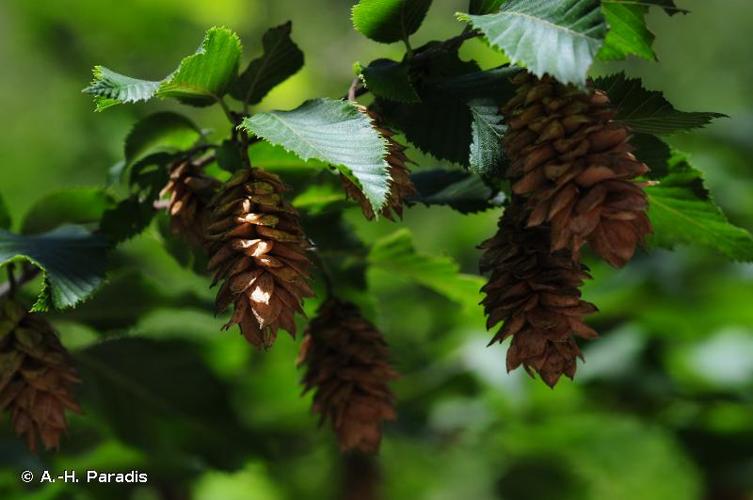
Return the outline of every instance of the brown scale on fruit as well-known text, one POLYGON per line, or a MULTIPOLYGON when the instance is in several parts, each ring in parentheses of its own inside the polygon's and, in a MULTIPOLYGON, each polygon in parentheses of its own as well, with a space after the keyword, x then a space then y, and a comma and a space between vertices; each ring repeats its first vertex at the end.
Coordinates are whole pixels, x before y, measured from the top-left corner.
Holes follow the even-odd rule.
POLYGON ((206 243, 206 227, 208 220, 207 204, 219 186, 219 182, 214 178, 204 175, 202 171, 204 165, 190 160, 182 160, 170 166, 169 181, 160 193, 160 197, 168 197, 167 208, 173 232, 183 237, 193 245, 203 247, 206 243))
POLYGON ((511 163, 507 175, 513 181, 512 190, 516 194, 527 198, 530 211, 528 226, 549 225, 552 233, 551 250, 569 249, 574 259, 578 260, 581 247, 586 243, 601 257, 614 267, 621 267, 631 259, 637 247, 652 232, 647 213, 647 200, 642 184, 634 179, 648 172, 648 167, 634 156, 629 142, 630 134, 628 129, 612 120, 613 114, 607 94, 598 90, 582 91, 574 87, 564 85, 547 76, 540 79, 524 71, 512 79, 517 88, 515 95, 502 110, 509 128, 503 141, 511 163))
POLYGON ((223 186, 211 203, 211 219, 207 229, 210 258, 208 269, 214 273, 214 283, 223 282, 216 299, 217 312, 224 311, 230 304, 234 304, 234 313, 224 329, 238 324, 244 337, 257 348, 269 348, 273 343, 280 328, 295 336, 296 328, 294 317, 297 312, 303 314, 302 304, 303 298, 313 296, 309 281, 308 243, 300 224, 298 213, 283 197, 286 188, 278 176, 259 169, 247 169, 238 172, 223 186))
POLYGON ((357 450, 364 453, 374 453, 378 450, 382 433, 381 429, 383 421, 395 419, 394 397, 388 386, 390 380, 397 378, 397 374, 390 364, 387 345, 381 333, 363 317, 355 305, 330 298, 322 306, 308 328, 299 355, 298 364, 307 366, 303 382, 306 391, 315 390, 313 410, 321 415, 321 421, 329 420, 337 435, 342 451, 357 450))
POLYGON ((505 323, 489 344, 513 337, 507 355, 507 370, 513 370, 522 364, 529 373, 536 372, 552 388, 563 374, 572 378, 576 371, 576 361, 582 355, 574 338, 593 339, 598 334, 584 323, 584 317, 597 310, 594 305, 582 300, 579 288, 590 277, 585 266, 574 260, 567 248, 551 253, 550 229, 543 225, 527 227, 530 213, 522 199, 515 196, 499 222, 497 234, 482 244, 481 272, 491 272, 489 280, 482 290, 486 295, 482 303, 488 316, 487 328, 491 329, 500 322, 505 323))
MULTIPOLYGON (((360 111, 369 117, 377 130, 387 142, 388 153, 386 159, 389 167, 388 172, 390 177, 388 197, 379 214, 390 220, 395 220, 395 217, 402 218, 403 206, 406 200, 416 195, 416 190, 410 178, 410 172, 406 165, 409 161, 404 152, 406 148, 394 139, 394 132, 381 126, 379 117, 373 112, 362 106, 356 106, 360 111)), ((359 204, 365 217, 370 220, 374 219, 375 213, 369 201, 358 186, 346 176, 340 175, 343 187, 347 196, 359 204)))
POLYGON ((38 314, 28 313, 18 304, 10 300, 0 303, 0 409, 9 413, 12 426, 16 434, 24 438, 29 449, 35 453, 39 441, 47 449, 57 449, 62 435, 67 429, 65 410, 81 413, 80 407, 74 398, 73 388, 79 381, 70 356, 61 344, 51 325, 38 314))

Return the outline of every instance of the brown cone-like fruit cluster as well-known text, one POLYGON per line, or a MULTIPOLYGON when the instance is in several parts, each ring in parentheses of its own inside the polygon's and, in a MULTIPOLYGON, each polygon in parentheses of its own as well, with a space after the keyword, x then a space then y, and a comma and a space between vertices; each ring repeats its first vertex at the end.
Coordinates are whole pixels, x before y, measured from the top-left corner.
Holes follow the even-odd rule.
POLYGON ((206 243, 206 228, 208 217, 207 204, 220 184, 217 180, 203 174, 201 165, 191 160, 182 160, 173 164, 170 169, 168 182, 160 193, 160 198, 169 196, 167 208, 173 232, 183 237, 193 245, 203 247, 206 243))
POLYGON ((0 304, 0 409, 9 413, 16 434, 23 437, 31 451, 36 452, 38 440, 47 449, 58 448, 60 439, 67 427, 64 411, 69 410, 77 413, 81 411, 73 396, 73 387, 79 380, 69 355, 59 341, 51 325, 39 315, 30 313, 13 301, 7 300, 0 304))
POLYGON ((564 85, 549 76, 538 78, 525 71, 513 78, 517 93, 502 110, 508 127, 503 143, 511 162, 508 172, 514 194, 527 198, 530 211, 527 226, 549 225, 551 229, 551 251, 569 249, 574 259, 578 260, 581 247, 586 243, 601 257, 614 267, 621 267, 631 259, 636 249, 652 230, 647 214, 647 199, 641 184, 633 179, 646 173, 649 168, 631 153, 630 134, 626 127, 614 122, 608 96, 600 90, 582 91, 572 86, 564 85))
MULTIPOLYGON (((390 178, 388 197, 380 212, 381 215, 390 220, 395 220, 395 216, 401 219, 405 200, 416 195, 416 190, 410 178, 410 172, 406 165, 409 160, 404 152, 406 148, 393 138, 394 132, 381 126, 379 117, 372 111, 362 106, 358 106, 358 110, 370 117, 374 126, 387 142, 387 155, 386 160, 389 166, 388 171, 390 178)), ((364 215, 368 220, 372 220, 376 215, 369 201, 364 195, 359 187, 345 175, 341 175, 341 181, 346 195, 358 203, 364 215)))
POLYGON ((321 419, 330 421, 343 451, 356 450, 365 453, 375 453, 380 445, 382 421, 395 419, 394 398, 387 383, 398 375, 389 363, 387 346, 381 333, 363 317, 355 305, 330 298, 322 306, 308 327, 299 356, 299 364, 306 364, 306 372, 303 379, 305 391, 314 390, 313 410, 321 415, 321 419))
POLYGON ((307 255, 308 243, 300 224, 298 213, 283 197, 286 188, 278 176, 256 168, 239 171, 224 184, 211 203, 211 219, 207 229, 210 258, 208 269, 214 273, 214 283, 224 281, 216 297, 217 312, 224 311, 230 304, 234 304, 234 313, 224 329, 238 323, 244 337, 257 348, 269 348, 274 342, 278 329, 282 328, 294 336, 296 329, 294 317, 296 313, 303 313, 302 299, 314 295, 308 283, 310 262, 307 255))
POLYGON ((574 337, 589 339, 596 337, 597 333, 584 323, 584 316, 597 310, 595 306, 582 300, 579 288, 590 275, 583 265, 573 260, 567 248, 551 253, 550 230, 545 226, 526 227, 530 214, 520 199, 515 198, 499 221, 497 234, 482 244, 483 253, 480 264, 481 272, 491 272, 488 283, 482 289, 486 296, 482 303, 488 316, 487 328, 491 329, 500 322, 505 323, 489 344, 513 337, 507 355, 508 372, 522 365, 530 373, 537 372, 549 386, 554 386, 562 374, 571 378, 575 375, 577 359, 581 354, 574 337))

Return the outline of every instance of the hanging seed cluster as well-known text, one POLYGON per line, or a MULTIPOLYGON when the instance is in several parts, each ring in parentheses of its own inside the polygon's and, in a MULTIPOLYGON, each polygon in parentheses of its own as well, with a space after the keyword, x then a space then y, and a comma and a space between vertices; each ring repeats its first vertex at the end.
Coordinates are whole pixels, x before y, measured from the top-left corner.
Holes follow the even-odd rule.
POLYGON ((206 244, 206 227, 208 219, 208 203, 220 183, 215 179, 204 174, 202 165, 191 160, 185 159, 172 164, 169 169, 169 180, 160 193, 160 198, 168 197, 167 211, 170 217, 171 228, 175 234, 179 235, 195 246, 202 247, 206 244))
MULTIPOLYGON (((416 195, 416 190, 410 178, 410 172, 407 167, 408 159, 404 152, 406 148, 394 139, 394 132, 382 126, 381 121, 377 114, 362 106, 358 106, 359 111, 367 115, 371 120, 374 127, 387 142, 387 152, 386 161, 388 165, 388 171, 390 178, 388 196, 379 214, 390 220, 401 218, 405 201, 416 195)), ((340 175, 341 181, 346 195, 359 204, 365 217, 369 220, 374 219, 375 213, 369 201, 358 186, 346 176, 340 175)))
POLYGON ((491 272, 489 283, 482 289, 486 296, 483 302, 488 318, 488 329, 504 321, 493 342, 513 337, 507 359, 508 371, 522 365, 530 372, 537 372, 548 385, 554 386, 562 374, 573 378, 580 351, 574 338, 594 338, 597 334, 583 322, 585 316, 597 309, 581 299, 579 288, 589 276, 581 261, 581 249, 585 244, 612 266, 620 267, 626 264, 652 230, 647 214, 647 199, 641 182, 635 180, 648 172, 648 167, 633 156, 627 128, 613 121, 614 114, 607 95, 599 90, 584 91, 560 83, 547 75, 541 79, 523 71, 512 79, 517 93, 502 109, 508 129, 503 142, 510 165, 506 173, 512 188, 511 203, 500 221, 498 234, 483 244, 482 272, 491 272))
POLYGON ((303 383, 306 391, 314 390, 313 410, 321 415, 321 421, 328 419, 337 435, 342 451, 356 450, 366 453, 376 452, 380 444, 382 421, 395 419, 394 398, 387 384, 391 380, 396 378, 397 374, 390 364, 387 346, 382 334, 363 317, 355 305, 331 299, 324 303, 308 327, 299 356, 299 363, 306 367, 303 383))
POLYGON ((220 190, 211 204, 211 219, 207 229, 210 258, 208 267, 214 274, 214 283, 223 282, 216 298, 216 310, 221 313, 233 303, 234 312, 225 329, 238 324, 244 337, 257 348, 269 348, 273 343, 280 328, 295 336, 296 328, 294 317, 296 313, 303 313, 302 298, 314 296, 308 283, 310 262, 307 256, 308 244, 299 220, 298 212, 282 197, 286 189, 278 176, 259 169, 246 169, 236 173, 220 190))
POLYGON ((80 413, 80 408, 74 397, 73 388, 79 381, 69 355, 60 343, 56 334, 49 323, 39 315, 27 312, 23 307, 9 299, 0 304, 0 393, 0 409, 9 414, 14 432, 23 438, 31 451, 36 451, 39 442, 47 449, 58 448, 61 437, 67 428, 65 414, 66 410, 80 413))

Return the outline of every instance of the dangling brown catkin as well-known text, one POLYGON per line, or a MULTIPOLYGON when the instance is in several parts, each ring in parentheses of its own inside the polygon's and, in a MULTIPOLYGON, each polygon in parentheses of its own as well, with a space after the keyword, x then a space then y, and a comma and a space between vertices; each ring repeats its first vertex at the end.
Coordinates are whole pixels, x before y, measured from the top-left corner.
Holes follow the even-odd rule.
POLYGON ((294 317, 297 312, 303 314, 302 298, 314 296, 308 283, 310 262, 307 255, 308 245, 296 211, 283 197, 286 188, 278 176, 257 168, 239 171, 223 185, 211 204, 211 219, 207 229, 210 258, 208 269, 215 273, 214 282, 224 281, 216 297, 217 312, 224 311, 230 304, 234 303, 234 313, 224 330, 238 323, 244 337, 257 348, 269 348, 274 342, 278 329, 282 328, 294 336, 296 329, 294 317))
POLYGON ((6 300, 0 304, 0 409, 9 413, 14 431, 25 439, 27 446, 32 452, 36 452, 38 440, 47 449, 58 448, 61 436, 68 429, 64 411, 82 412, 73 395, 73 387, 79 380, 69 355, 59 341, 51 325, 40 315, 26 312, 24 308, 11 300, 6 300))
POLYGON ((381 333, 363 317, 355 305, 330 298, 321 307, 307 329, 297 363, 307 366, 303 381, 305 391, 314 390, 313 410, 321 415, 321 420, 329 420, 337 436, 342 451, 356 450, 365 453, 375 453, 380 446, 382 421, 395 419, 394 397, 388 386, 390 380, 397 378, 397 374, 389 362, 387 345, 381 333))
POLYGON ((647 214, 647 199, 640 183, 633 180, 649 171, 631 152, 629 129, 611 120, 614 115, 607 94, 598 90, 583 91, 560 83, 547 75, 540 79, 524 71, 512 79, 517 88, 516 94, 502 109, 508 128, 504 141, 507 155, 512 161, 507 173, 512 182, 512 192, 528 199, 528 206, 531 210, 527 223, 531 227, 546 224, 552 229, 551 250, 569 249, 574 259, 578 260, 581 247, 586 243, 601 257, 614 267, 621 267, 632 258, 637 245, 642 244, 652 229, 647 214))
MULTIPOLYGON (((358 110, 367 115, 376 129, 387 142, 387 155, 386 160, 389 166, 388 173, 390 177, 388 197, 379 214, 390 220, 402 217, 404 201, 416 195, 416 190, 410 178, 410 172, 405 164, 409 161, 404 152, 406 148, 394 139, 394 132, 382 126, 381 121, 376 113, 364 107, 359 105, 358 110)), ((344 175, 340 175, 341 181, 346 195, 358 203, 367 219, 372 220, 375 216, 372 206, 359 187, 344 175)))
POLYGON ((515 196, 499 222, 497 234, 482 244, 483 254, 480 263, 481 272, 491 272, 488 283, 481 289, 486 295, 482 303, 488 316, 487 328, 491 329, 500 322, 505 322, 490 343, 500 342, 509 337, 513 337, 507 355, 507 370, 512 370, 521 365, 530 373, 537 372, 550 387, 554 386, 561 375, 574 377, 577 359, 581 354, 574 337, 589 339, 596 337, 597 333, 583 322, 584 316, 597 310, 595 306, 582 300, 579 289, 585 279, 590 278, 586 268, 574 260, 567 249, 551 252, 550 229, 545 226, 526 227, 531 212, 525 208, 523 200, 515 196))
POLYGON ((160 197, 169 196, 167 210, 170 217, 170 221, 173 232, 179 235, 195 246, 202 247, 206 245, 206 226, 209 218, 208 203, 219 186, 219 182, 214 178, 204 175, 202 171, 202 165, 192 160, 186 159, 174 163, 170 168, 168 182, 160 193, 160 197))

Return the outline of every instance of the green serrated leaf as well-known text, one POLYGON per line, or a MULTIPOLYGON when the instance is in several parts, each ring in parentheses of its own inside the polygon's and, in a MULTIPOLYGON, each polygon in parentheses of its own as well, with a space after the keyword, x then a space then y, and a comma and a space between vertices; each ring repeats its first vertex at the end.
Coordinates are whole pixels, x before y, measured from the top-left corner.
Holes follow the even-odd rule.
POLYGON ((480 177, 461 170, 434 169, 416 172, 410 175, 418 195, 407 201, 421 203, 427 206, 448 206, 462 213, 474 213, 500 205, 502 200, 498 198, 490 187, 486 185, 480 177))
POLYGON ((469 14, 478 15, 483 15, 491 13, 498 11, 501 5, 506 0, 470 0, 469 9, 469 14))
POLYGON ((649 215, 654 228, 653 244, 661 247, 672 248, 680 244, 701 246, 721 253, 731 259, 741 261, 753 261, 753 236, 747 231, 731 224, 712 200, 705 186, 701 172, 691 166, 684 154, 675 153, 669 163, 669 174, 656 185, 645 188, 649 199, 649 215))
POLYGON ((615 120, 622 122, 636 132, 661 135, 683 130, 702 127, 709 123, 712 119, 727 116, 721 113, 707 112, 683 112, 675 109, 663 96, 660 91, 650 91, 643 88, 641 80, 637 78, 628 78, 623 72, 599 78, 594 81, 594 86, 607 93, 616 112, 615 120))
POLYGON ((369 38, 382 43, 390 43, 406 39, 418 30, 426 15, 433 0, 361 0, 352 8, 352 19, 355 29, 369 38))
POLYGON ((198 106, 203 106, 213 104, 226 93, 229 87, 237 77, 238 67, 242 49, 240 40, 236 34, 227 28, 219 28, 215 27, 208 30, 200 46, 194 54, 183 59, 175 72, 169 76, 160 84, 157 95, 161 97, 174 97, 187 104, 198 106))
POLYGON ((390 177, 385 159, 386 141, 375 129, 369 117, 349 102, 326 99, 309 100, 295 110, 260 113, 244 120, 241 127, 273 144, 280 145, 305 160, 316 159, 332 164, 359 185, 376 212, 380 210, 388 195, 390 177))
POLYGON ((482 16, 476 15, 460 14, 459 18, 468 22, 483 33, 492 46, 504 51, 513 63, 521 65, 538 76, 548 73, 564 83, 570 83, 585 86, 588 69, 603 43, 607 28, 598 0, 509 0, 501 6, 499 12, 482 16))
POLYGON ((416 92, 410 77, 410 68, 408 64, 394 61, 387 59, 379 59, 371 62, 367 67, 360 68, 360 77, 368 89, 376 96, 383 97, 394 101, 403 102, 419 102, 420 98, 416 92))
POLYGON ((36 234, 48 231, 65 224, 92 224, 98 222, 106 209, 112 206, 114 202, 111 196, 101 188, 93 187, 68 188, 67 189, 51 193, 37 201, 26 214, 21 225, 21 234, 36 234))
POLYGON ((506 128, 503 123, 503 118, 497 105, 493 101, 479 100, 468 103, 473 118, 472 125, 472 140, 470 148, 469 163, 470 169, 479 175, 494 177, 502 172, 505 157, 501 139, 506 128))
POLYGON ((106 267, 107 241, 101 236, 93 234, 80 226, 63 226, 47 233, 30 236, 23 236, 0 230, 0 267, 12 261, 25 260, 42 270, 44 278, 44 285, 32 310, 63 309, 73 307, 90 296, 100 287, 104 280, 106 267))
POLYGON ((125 155, 126 167, 149 155, 160 152, 174 152, 187 149, 194 145, 202 136, 201 131, 191 120, 183 115, 172 112, 159 112, 147 116, 136 123, 132 128, 125 140, 125 155))
POLYGON ((0 229, 9 229, 11 225, 12 221, 10 214, 4 199, 0 193, 0 229))
POLYGON ((148 100, 154 97, 160 85, 160 81, 149 81, 132 78, 115 72, 103 66, 95 66, 93 70, 94 79, 82 92, 90 94, 95 96, 96 111, 100 111, 121 103, 131 103, 148 100))
POLYGON ((602 0, 602 11, 609 27, 609 31, 605 39, 604 44, 598 54, 598 58, 602 60, 618 60, 623 59, 629 55, 634 55, 649 60, 655 60, 655 55, 652 47, 654 36, 646 27, 645 16, 648 11, 648 7, 618 0, 606 1, 602 0))
POLYGON ((246 69, 232 86, 230 92, 233 97, 249 104, 255 104, 261 101, 269 91, 297 72, 304 65, 304 54, 290 38, 292 24, 290 21, 284 24, 268 30, 262 37, 263 55, 251 61, 246 69))
POLYGON ((406 229, 402 229, 375 242, 368 256, 368 261, 371 267, 414 282, 430 289, 465 307, 470 308, 476 307, 479 301, 481 287, 484 283, 484 279, 479 276, 460 273, 458 264, 451 257, 442 257, 418 253, 414 247, 410 232, 406 229))

